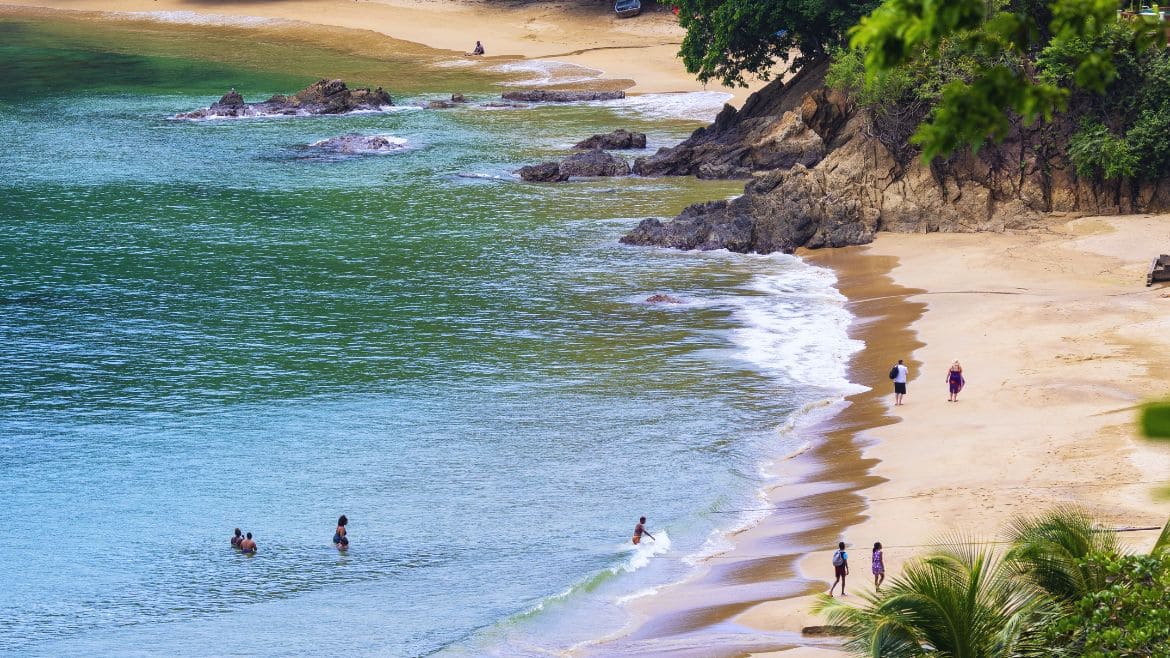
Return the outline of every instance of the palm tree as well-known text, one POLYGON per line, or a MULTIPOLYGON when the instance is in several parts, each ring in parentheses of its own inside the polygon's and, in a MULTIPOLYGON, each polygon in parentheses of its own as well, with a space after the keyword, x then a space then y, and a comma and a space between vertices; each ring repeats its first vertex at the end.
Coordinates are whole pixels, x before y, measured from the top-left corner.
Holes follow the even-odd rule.
POLYGON ((1038 517, 1020 517, 1008 526, 1008 535, 1012 545, 1007 558, 1009 566, 1015 574, 1033 583, 1062 603, 1077 601, 1086 595, 1107 587, 1106 574, 1087 558, 1094 556, 1119 556, 1121 549, 1117 534, 1111 529, 1103 528, 1083 510, 1064 505, 1038 517))
POLYGON ((831 624, 842 626, 849 639, 845 646, 855 654, 877 658, 901 658, 929 654, 947 658, 1006 658, 1041 655, 1046 651, 1038 631, 1038 621, 1055 612, 1055 602, 1032 584, 1014 577, 1014 572, 997 554, 972 542, 949 542, 944 548, 908 564, 901 575, 880 595, 863 596, 863 606, 853 607, 838 599, 822 596, 814 607, 815 611, 824 613, 831 624))

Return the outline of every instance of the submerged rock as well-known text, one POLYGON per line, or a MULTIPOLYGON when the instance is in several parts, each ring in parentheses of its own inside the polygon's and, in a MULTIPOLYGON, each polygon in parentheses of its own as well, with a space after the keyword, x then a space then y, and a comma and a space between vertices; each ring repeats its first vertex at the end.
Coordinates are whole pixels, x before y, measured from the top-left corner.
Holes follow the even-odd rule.
POLYGON ((398 151, 406 148, 406 141, 395 137, 380 135, 347 134, 318 141, 309 145, 310 148, 315 148, 342 154, 377 154, 398 151))
POLYGON ((181 119, 234 118, 245 117, 341 114, 358 111, 374 111, 386 109, 394 105, 390 95, 380 87, 374 90, 367 88, 349 89, 343 80, 331 80, 322 79, 291 96, 278 94, 262 102, 246 103, 240 93, 233 89, 207 108, 177 114, 174 118, 181 119))
POLYGON ((653 304, 658 303, 681 304, 684 302, 677 298, 664 294, 661 293, 650 296, 644 302, 653 304))
POLYGON ((529 90, 525 91, 512 91, 501 94, 504 100, 524 102, 579 102, 603 100, 612 100, 625 98, 625 91, 560 91, 538 90, 529 90))
POLYGON ((604 149, 608 150, 631 149, 642 149, 646 147, 646 137, 645 133, 630 132, 624 129, 617 129, 610 133, 594 135, 574 145, 573 149, 604 149))

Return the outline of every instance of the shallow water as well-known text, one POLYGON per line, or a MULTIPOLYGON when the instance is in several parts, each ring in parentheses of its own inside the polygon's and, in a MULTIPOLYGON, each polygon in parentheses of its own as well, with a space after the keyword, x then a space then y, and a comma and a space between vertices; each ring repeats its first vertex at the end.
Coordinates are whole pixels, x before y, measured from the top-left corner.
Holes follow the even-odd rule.
MULTIPOLYGON (((272 72, 281 50, 267 45, 255 66, 197 56, 179 36, 7 19, 2 50, 23 91, 0 98, 0 427, 0 569, 9 574, 0 593, 0 651, 24 654, 298 654, 332 648, 388 655, 541 653, 611 632, 626 619, 617 600, 687 573, 687 557, 712 548, 713 532, 733 521, 712 512, 752 501, 762 482, 760 463, 794 449, 779 427, 802 405, 843 393, 847 317, 830 273, 788 258, 624 248, 616 239, 644 216, 671 216, 689 203, 736 194, 739 184, 670 179, 622 179, 547 186, 522 184, 510 174, 519 165, 559 156, 578 138, 619 127, 646 131, 652 148, 678 142, 721 102, 709 95, 504 110, 479 107, 494 96, 491 72, 439 66, 443 77, 392 76, 398 111, 348 117, 182 122, 167 117, 211 102, 229 85, 256 99, 312 83, 299 64, 272 72), (305 145, 348 132, 400 137, 407 147, 388 156, 342 157, 317 154, 305 145), (473 103, 454 111, 425 111, 409 107, 443 90, 468 92, 473 103), (255 533, 261 551, 250 559, 227 549, 234 526, 255 533), (627 535, 641 513, 661 540, 631 552, 627 535), (328 540, 338 513, 349 515, 352 549, 340 555, 328 540), (648 306, 642 300, 663 291, 684 303, 648 306)), ((357 71, 370 62, 300 44, 288 61, 343 62, 357 71)))

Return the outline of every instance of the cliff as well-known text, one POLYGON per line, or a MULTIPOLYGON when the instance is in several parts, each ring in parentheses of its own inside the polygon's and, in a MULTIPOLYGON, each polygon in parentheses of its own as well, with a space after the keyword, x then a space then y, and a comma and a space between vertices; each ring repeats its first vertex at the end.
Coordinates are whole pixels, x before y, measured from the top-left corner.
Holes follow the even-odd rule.
POLYGON ((1049 214, 1115 214, 1170 211, 1170 179, 1141 183, 1079 179, 1066 155, 1067 140, 1076 128, 1075 111, 1059 117, 1052 123, 1026 126, 1017 121, 1007 140, 925 164, 906 140, 924 113, 877 117, 855 107, 846 96, 822 85, 827 64, 805 69, 786 84, 777 81, 751 96, 740 111, 726 105, 713 124, 698 130, 687 141, 635 162, 634 171, 641 175, 693 175, 712 178, 750 178, 742 196, 730 201, 716 201, 689 207, 670 223, 649 218, 621 239, 623 243, 693 249, 720 249, 758 253, 862 244, 872 241, 876 232, 963 232, 998 231, 1035 227, 1049 214))

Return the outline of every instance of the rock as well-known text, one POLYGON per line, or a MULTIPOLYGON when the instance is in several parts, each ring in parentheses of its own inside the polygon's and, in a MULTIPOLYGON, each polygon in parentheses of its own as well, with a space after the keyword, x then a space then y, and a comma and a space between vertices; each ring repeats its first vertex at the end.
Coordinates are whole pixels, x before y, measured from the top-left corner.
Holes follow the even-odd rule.
POLYGON ((570 156, 560 163, 559 168, 561 174, 566 176, 589 177, 600 177, 623 176, 630 174, 630 166, 623 158, 595 149, 570 156))
POLYGON ((801 634, 807 636, 814 636, 825 637, 829 636, 838 637, 846 637, 850 634, 848 627, 839 625, 820 625, 804 627, 801 630, 801 634))
POLYGON ((669 295, 659 293, 651 296, 646 299, 645 302, 655 304, 659 303, 680 304, 685 303, 681 300, 669 295))
POLYGON ((465 103, 466 99, 462 93, 453 93, 450 98, 451 103, 465 103))
POLYGON ((455 102, 444 100, 431 100, 419 105, 426 109, 449 109, 456 106, 455 102))
POLYGON ((523 102, 578 102, 621 99, 625 97, 625 91, 565 91, 529 90, 527 91, 512 91, 503 93, 501 97, 505 100, 523 102))
POLYGON ((646 147, 646 135, 642 133, 633 133, 620 128, 610 133, 594 135, 574 145, 573 149, 604 149, 608 150, 629 149, 642 149, 646 147))
POLYGON ((308 147, 344 154, 377 154, 398 151, 406 148, 406 141, 388 136, 374 135, 348 134, 314 142, 308 147))
POLYGON ((562 174, 558 162, 546 162, 540 164, 521 167, 517 172, 523 180, 530 182, 562 182, 568 180, 568 174, 562 174))
POLYGON ((351 112, 383 110, 393 105, 392 97, 380 87, 375 90, 364 88, 350 90, 341 79, 330 80, 322 79, 291 96, 277 94, 265 101, 256 103, 246 103, 241 95, 233 89, 207 108, 174 115, 178 119, 192 119, 300 115, 342 114, 351 112))

